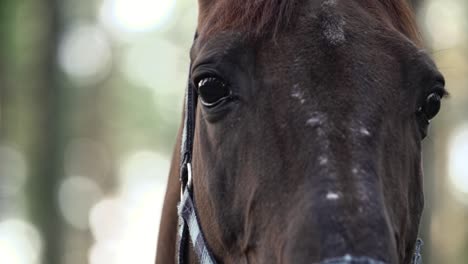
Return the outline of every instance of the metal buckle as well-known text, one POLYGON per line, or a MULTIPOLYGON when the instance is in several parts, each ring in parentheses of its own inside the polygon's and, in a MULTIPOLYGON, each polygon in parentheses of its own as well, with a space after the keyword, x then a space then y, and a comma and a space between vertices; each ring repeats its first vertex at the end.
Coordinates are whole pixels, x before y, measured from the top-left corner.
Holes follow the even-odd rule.
POLYGON ((187 163, 186 165, 187 173, 187 184, 186 188, 191 188, 192 186, 192 168, 191 163, 187 163))
POLYGON ((181 201, 182 201, 184 193, 184 192, 187 188, 191 188, 193 183, 192 182, 192 168, 191 163, 185 163, 181 168, 181 189, 180 193, 181 201))

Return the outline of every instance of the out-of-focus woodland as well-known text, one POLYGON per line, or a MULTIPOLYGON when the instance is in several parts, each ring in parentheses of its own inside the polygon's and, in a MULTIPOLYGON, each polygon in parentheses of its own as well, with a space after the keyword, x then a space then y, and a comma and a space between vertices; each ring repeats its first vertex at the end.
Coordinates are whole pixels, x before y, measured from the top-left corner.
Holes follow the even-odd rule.
MULTIPOLYGON (((153 263, 161 208, 172 150, 181 115, 183 96, 188 66, 188 53, 195 27, 197 13, 196 0, 0 0, 0 262, 11 264, 108 264, 153 263)), ((421 232, 425 243, 423 250, 425 264, 463 264, 468 262, 468 2, 464 0, 413 1, 418 13, 418 21, 429 50, 447 79, 447 87, 451 94, 438 118, 433 122, 429 138, 424 142, 426 206, 421 232)))

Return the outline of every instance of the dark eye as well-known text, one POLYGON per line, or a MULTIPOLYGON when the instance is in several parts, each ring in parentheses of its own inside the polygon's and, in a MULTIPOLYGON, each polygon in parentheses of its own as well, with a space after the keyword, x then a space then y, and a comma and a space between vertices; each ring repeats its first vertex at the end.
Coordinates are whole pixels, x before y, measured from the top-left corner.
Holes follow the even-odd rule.
POLYGON ((200 80, 197 85, 199 95, 201 99, 202 104, 207 107, 213 107, 221 103, 230 98, 231 94, 231 91, 226 83, 219 78, 215 77, 208 77, 200 80))
POLYGON ((442 97, 440 93, 434 92, 427 96, 423 103, 419 108, 417 113, 418 117, 419 127, 421 135, 423 139, 426 137, 429 124, 430 124, 430 120, 434 118, 438 113, 441 107, 441 101, 442 97))
POLYGON ((437 93, 431 93, 426 99, 424 103, 421 107, 421 111, 424 115, 427 120, 430 120, 434 118, 438 113, 441 107, 441 96, 437 93))

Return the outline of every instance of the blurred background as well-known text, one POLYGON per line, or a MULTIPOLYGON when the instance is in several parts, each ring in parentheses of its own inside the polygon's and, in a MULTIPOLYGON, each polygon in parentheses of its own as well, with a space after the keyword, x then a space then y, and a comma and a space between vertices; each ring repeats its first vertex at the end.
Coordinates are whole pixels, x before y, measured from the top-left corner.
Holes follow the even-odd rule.
MULTIPOLYGON (((197 13, 196 0, 0 0, 0 262, 7 264, 107 264, 154 263, 160 214, 171 155, 181 114, 188 64, 188 54, 195 28, 197 13)), ((429 50, 445 75, 451 96, 434 122, 428 139, 424 142, 426 205, 421 231, 425 242, 423 250, 425 263, 468 264, 468 0, 427 0, 413 1, 418 13, 418 20, 429 50)))

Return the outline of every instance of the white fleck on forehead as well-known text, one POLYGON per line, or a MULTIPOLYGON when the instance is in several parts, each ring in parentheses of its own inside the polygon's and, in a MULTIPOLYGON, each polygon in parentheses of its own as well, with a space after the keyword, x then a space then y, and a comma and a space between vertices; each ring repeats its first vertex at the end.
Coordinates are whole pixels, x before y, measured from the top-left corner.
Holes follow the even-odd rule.
POLYGON ((322 9, 323 13, 321 17, 321 21, 322 25, 323 35, 325 38, 331 45, 336 46, 342 44, 346 40, 345 36, 344 27, 346 23, 343 18, 340 14, 336 12, 336 0, 327 0, 322 3, 322 9))
MULTIPOLYGON (((317 127, 324 124, 326 119, 326 115, 322 113, 315 112, 311 114, 310 113, 309 117, 306 122, 306 125, 310 127, 317 127)), ((320 129, 319 133, 321 131, 320 129)))
POLYGON ((320 117, 314 116, 315 117, 311 117, 306 121, 306 125, 312 127, 316 126, 322 123, 322 119, 320 117))
POLYGON ((365 127, 361 127, 359 130, 359 131, 361 134, 361 135, 365 136, 369 136, 371 135, 370 131, 366 128, 365 127))
POLYGON ((328 163, 328 159, 327 157, 322 155, 322 157, 321 155, 318 159, 320 165, 326 165, 328 163))
POLYGON ((368 125, 361 121, 356 121, 358 122, 351 122, 349 125, 349 132, 353 135, 358 137, 359 138, 372 136, 372 133, 368 125))
POLYGON ((335 6, 336 6, 337 3, 336 2, 338 1, 334 0, 325 0, 322 5, 335 6))
POLYGON ((331 144, 328 131, 334 126, 328 123, 330 121, 325 113, 321 112, 312 112, 307 115, 307 119, 305 124, 312 134, 316 139, 315 143, 313 147, 317 152, 319 154, 316 161, 319 166, 321 171, 330 179, 332 179, 336 177, 334 169, 334 162, 335 164, 334 154, 331 150, 331 144))
POLYGON ((300 103, 303 104, 305 103, 304 92, 300 87, 299 84, 294 84, 292 90, 291 97, 295 99, 299 100, 300 103))
POLYGON ((336 200, 340 198, 340 194, 338 192, 334 192, 330 191, 326 194, 326 199, 331 200, 336 200))

